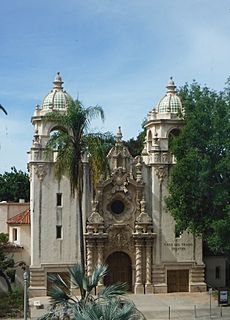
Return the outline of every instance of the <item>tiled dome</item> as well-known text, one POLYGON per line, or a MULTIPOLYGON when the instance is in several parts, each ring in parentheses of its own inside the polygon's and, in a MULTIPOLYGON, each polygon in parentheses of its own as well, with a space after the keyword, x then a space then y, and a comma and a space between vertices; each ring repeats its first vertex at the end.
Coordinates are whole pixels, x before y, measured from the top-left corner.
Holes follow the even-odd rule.
POLYGON ((177 113, 180 111, 182 111, 182 104, 180 99, 179 96, 176 95, 175 89, 176 87, 171 77, 166 87, 167 89, 167 93, 159 102, 156 107, 156 112, 161 113, 177 113))
POLYGON ((54 83, 53 89, 51 91, 44 99, 43 101, 42 108, 44 110, 65 110, 69 104, 73 101, 72 97, 65 91, 64 91, 62 86, 63 82, 59 72, 58 72, 53 83, 54 83))

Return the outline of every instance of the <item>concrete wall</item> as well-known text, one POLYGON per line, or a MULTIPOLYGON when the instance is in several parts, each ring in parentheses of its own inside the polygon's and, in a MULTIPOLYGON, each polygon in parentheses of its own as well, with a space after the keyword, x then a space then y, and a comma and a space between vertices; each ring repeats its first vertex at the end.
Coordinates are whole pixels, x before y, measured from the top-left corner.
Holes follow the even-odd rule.
POLYGON ((208 257, 205 257, 204 260, 206 267, 206 275, 205 273, 207 285, 212 287, 214 288, 218 288, 225 287, 226 285, 226 266, 227 258, 225 257, 212 256, 208 257))

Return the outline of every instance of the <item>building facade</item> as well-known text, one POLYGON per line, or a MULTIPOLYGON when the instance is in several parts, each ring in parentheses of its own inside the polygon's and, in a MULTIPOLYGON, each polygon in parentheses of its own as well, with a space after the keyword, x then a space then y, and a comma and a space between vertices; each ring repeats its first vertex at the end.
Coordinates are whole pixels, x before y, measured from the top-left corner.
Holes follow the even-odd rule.
MULTIPOLYGON (((119 281, 127 282, 130 291, 137 293, 161 293, 183 291, 203 291, 207 289, 204 280, 204 265, 202 259, 202 240, 186 232, 180 235, 175 234, 175 222, 166 208, 165 201, 168 190, 168 181, 170 170, 176 161, 169 151, 170 139, 177 135, 183 125, 183 119, 177 115, 183 111, 180 99, 176 94, 174 82, 170 78, 166 94, 149 114, 145 125, 146 129, 146 137, 144 150, 140 156, 133 158, 128 149, 123 145, 121 128, 119 128, 116 137, 116 143, 107 156, 110 168, 110 174, 100 180, 93 198, 88 177, 88 166, 87 159, 84 163, 85 175, 83 205, 87 273, 90 277, 94 264, 105 263, 109 265, 109 273, 105 280, 105 285, 119 281)), ((78 212, 77 199, 70 196, 70 188, 68 179, 64 177, 59 181, 55 178, 54 171, 56 152, 48 155, 45 150, 47 142, 53 131, 58 130, 55 125, 45 119, 46 114, 55 110, 63 114, 72 98, 63 90, 61 77, 57 73, 52 91, 44 98, 41 107, 37 106, 32 120, 34 127, 34 137, 32 146, 30 150, 28 163, 31 181, 31 275, 30 292, 31 296, 39 296, 46 295, 49 284, 48 277, 49 273, 66 273, 68 267, 80 261, 78 212)))
MULTIPOLYGON (((31 238, 30 233, 30 220, 29 203, 25 203, 22 199, 17 203, 8 202, 4 201, 0 202, 0 233, 5 233, 9 235, 9 243, 4 249, 5 253, 14 259, 15 265, 15 272, 14 276, 10 280, 13 287, 23 287, 23 274, 24 270, 28 270, 30 265, 30 256, 31 252, 30 245, 31 238)), ((0 291, 7 291, 7 286, 4 279, 0 277, 0 291)))

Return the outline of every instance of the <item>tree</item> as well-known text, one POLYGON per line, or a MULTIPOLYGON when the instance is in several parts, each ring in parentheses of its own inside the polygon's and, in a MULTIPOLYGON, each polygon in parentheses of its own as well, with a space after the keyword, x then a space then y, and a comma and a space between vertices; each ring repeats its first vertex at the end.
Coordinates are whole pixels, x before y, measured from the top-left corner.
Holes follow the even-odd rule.
POLYGON ((132 138, 126 141, 124 141, 124 145, 129 149, 130 154, 134 157, 135 157, 141 154, 142 150, 143 152, 145 138, 146 134, 146 130, 144 127, 145 123, 145 119, 142 124, 142 131, 138 134, 136 138, 132 138))
MULTIPOLYGON (((79 221, 80 231, 79 229, 80 243, 81 265, 85 266, 84 249, 83 224, 82 202, 83 190, 83 157, 89 153, 89 148, 91 153, 95 148, 90 148, 90 144, 89 142, 93 140, 93 134, 88 133, 90 122, 97 117, 104 119, 104 113, 101 107, 98 106, 85 108, 79 100, 77 100, 70 103, 65 113, 61 113, 53 111, 46 115, 46 121, 52 121, 58 129, 50 138, 47 145, 47 150, 55 150, 58 152, 55 164, 55 171, 56 177, 60 180, 63 174, 67 175, 70 181, 71 194, 73 197, 77 194, 78 203, 79 221)), ((95 138, 101 141, 98 135, 95 134, 95 138)), ((93 160, 94 155, 90 154, 93 160)))
POLYGON ((45 315, 40 319, 52 319, 56 316, 62 314, 62 319, 70 318, 81 320, 87 320, 91 319, 98 320, 102 319, 111 320, 115 319, 118 320, 138 320, 145 319, 143 315, 138 311, 133 303, 120 297, 126 293, 126 285, 123 283, 118 283, 105 287, 95 296, 95 289, 107 273, 107 267, 103 265, 97 265, 94 269, 91 277, 87 277, 84 272, 84 269, 79 263, 73 267, 69 268, 70 278, 69 280, 65 280, 59 275, 50 276, 50 280, 52 283, 52 289, 47 293, 51 296, 52 307, 50 313, 45 315), (69 292, 70 287, 78 288, 80 292, 80 297, 74 297, 69 292))
POLYGON ((12 257, 8 257, 5 253, 5 249, 8 243, 8 235, 3 233, 0 233, 0 277, 1 277, 5 280, 8 290, 9 293, 12 293, 12 289, 10 280, 7 273, 10 269, 14 267, 14 261, 12 257))
POLYGON ((166 201, 168 208, 175 219, 178 231, 188 230, 195 234, 204 236, 203 238, 214 252, 225 253, 230 253, 230 233, 226 231, 230 228, 230 129, 230 101, 229 86, 222 92, 215 92, 194 82, 190 85, 186 84, 180 91, 180 95, 185 109, 184 120, 185 124, 180 134, 171 141, 170 146, 171 151, 175 156, 177 160, 176 165, 172 168, 169 186, 169 195, 166 201))
POLYGON ((24 200, 28 202, 30 197, 30 186, 28 174, 20 170, 18 171, 15 167, 11 167, 11 172, 5 172, 4 174, 0 174, 0 201, 11 201, 18 202, 19 199, 26 199, 24 200))
POLYGON ((114 136, 109 132, 107 132, 103 134, 99 133, 93 134, 88 134, 86 137, 87 141, 87 145, 90 169, 93 183, 94 190, 94 192, 97 185, 101 178, 101 175, 105 176, 110 172, 109 163, 108 165, 107 155, 110 150, 114 145, 115 141, 114 136))

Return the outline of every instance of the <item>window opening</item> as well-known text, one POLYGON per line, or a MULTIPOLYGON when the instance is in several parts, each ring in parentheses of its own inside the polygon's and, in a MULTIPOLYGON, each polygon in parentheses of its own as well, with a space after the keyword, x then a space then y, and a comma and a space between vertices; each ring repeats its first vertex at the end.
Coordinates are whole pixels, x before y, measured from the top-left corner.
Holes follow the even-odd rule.
POLYGON ((125 207, 124 203, 122 201, 118 200, 114 200, 111 204, 111 211, 116 214, 120 214, 124 211, 125 207))
POLYGON ((215 269, 215 277, 216 279, 220 279, 220 268, 218 265, 215 269))
POLYGON ((58 206, 62 206, 62 194, 61 193, 57 193, 56 201, 57 199, 56 204, 58 206))
POLYGON ((56 238, 58 239, 62 238, 62 226, 56 226, 56 238))
POLYGON ((17 228, 13 228, 13 241, 17 241, 18 239, 18 232, 17 228))

